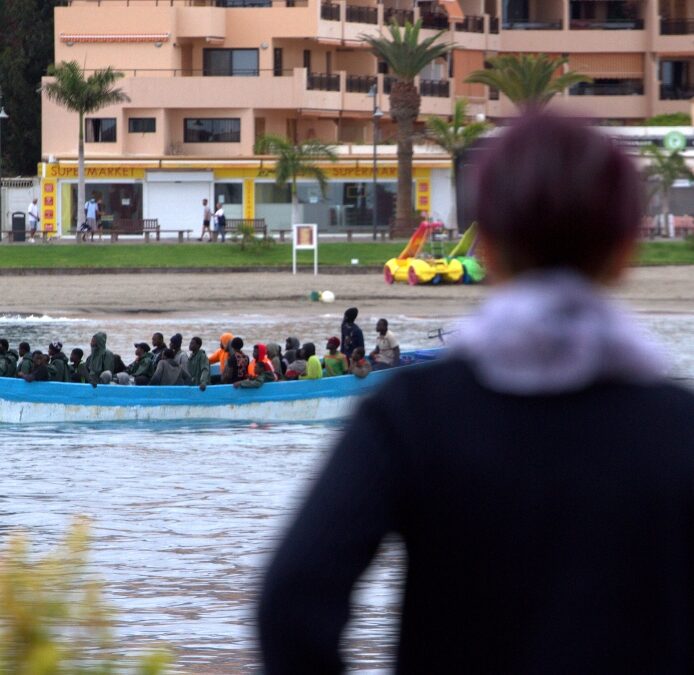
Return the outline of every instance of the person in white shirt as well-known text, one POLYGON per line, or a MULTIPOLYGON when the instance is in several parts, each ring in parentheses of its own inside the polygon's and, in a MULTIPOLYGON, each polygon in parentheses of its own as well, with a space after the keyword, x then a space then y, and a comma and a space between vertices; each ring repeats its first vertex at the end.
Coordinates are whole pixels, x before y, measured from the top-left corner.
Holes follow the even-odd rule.
POLYGON ((36 232, 38 228, 39 219, 38 202, 38 198, 34 198, 29 205, 27 210, 28 220, 28 224, 30 232, 29 237, 33 240, 36 232))
POLYGON ((201 236, 198 241, 204 241, 205 232, 207 232, 210 242, 212 239, 212 235, 210 227, 210 223, 212 218, 212 212, 208 204, 208 200, 203 198, 202 202, 203 210, 203 223, 201 236))
POLYGON ((388 330, 388 321, 382 318, 377 322, 376 331, 377 329, 376 347, 370 355, 373 365, 373 370, 378 370, 393 367, 399 365, 400 361, 400 349, 398 341, 396 337, 392 332, 388 330))
POLYGON ((225 238, 226 220, 222 204, 218 202, 216 205, 216 210, 214 215, 215 223, 215 229, 218 234, 221 238, 222 243, 225 243, 225 238))

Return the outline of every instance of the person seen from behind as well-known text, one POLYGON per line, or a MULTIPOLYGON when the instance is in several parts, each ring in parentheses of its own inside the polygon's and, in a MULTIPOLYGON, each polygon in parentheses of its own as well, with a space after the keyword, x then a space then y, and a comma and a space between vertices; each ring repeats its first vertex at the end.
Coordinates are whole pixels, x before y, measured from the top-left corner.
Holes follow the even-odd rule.
POLYGON ((250 388, 260 388, 264 383, 277 381, 277 376, 267 355, 266 345, 260 343, 253 346, 253 358, 250 362, 248 369, 248 378, 234 382, 233 387, 250 388))
POLYGON ((92 386, 96 387, 98 383, 108 384, 112 381, 113 373, 115 369, 115 358, 113 353, 106 348, 107 338, 107 334, 103 332, 98 332, 91 337, 90 346, 91 351, 86 361, 86 366, 89 372, 89 380, 92 386))
POLYGON ((283 361, 280 345, 277 343, 269 342, 266 344, 267 352, 267 356, 271 363, 273 368, 273 370, 278 379, 284 379, 284 374, 286 371, 286 367, 283 361))
POLYGON ((202 224, 202 231, 200 236, 199 241, 203 241, 206 233, 207 233, 209 242, 212 238, 210 226, 211 221, 212 217, 212 212, 208 204, 208 199, 203 199, 202 202, 203 213, 202 224))
POLYGON ((248 356, 243 352, 244 342, 240 337, 234 337, 229 344, 231 352, 226 362, 224 370, 222 371, 221 380, 223 384, 232 384, 247 379, 250 360, 248 356))
POLYGON ((323 356, 323 363, 326 377, 343 375, 347 373, 349 369, 347 358, 345 355, 338 351, 340 344, 340 339, 335 336, 327 339, 326 348, 329 352, 323 356))
POLYGON ((49 376, 52 381, 65 382, 69 382, 70 378, 69 365, 67 356, 62 352, 62 343, 58 340, 51 342, 48 348, 49 366, 49 376))
POLYGON ((388 320, 381 318, 377 323, 376 329, 377 333, 376 346, 370 355, 374 370, 379 370, 400 365, 400 349, 398 341, 396 337, 388 328, 388 320))
POLYGON ((214 214, 215 228, 215 242, 218 236, 223 244, 225 242, 226 226, 226 219, 224 211, 223 206, 219 201, 216 205, 216 210, 214 214))
MULTIPOLYGON (((284 377, 288 380, 296 380, 306 373, 307 363, 306 358, 301 347, 292 350, 294 358, 288 363, 286 372, 284 377)), ((289 350, 286 354, 290 354, 289 350)))
POLYGON ((188 354, 182 350, 183 337, 180 333, 176 333, 170 338, 169 347, 174 353, 174 361, 179 365, 187 372, 189 373, 188 366, 188 360, 189 362, 188 354))
POLYGON ((461 329, 460 340, 447 359, 392 374, 386 386, 360 405, 266 572, 259 620, 265 675, 302 672, 337 673, 345 669, 338 643, 350 615, 350 595, 388 533, 401 537, 407 556, 395 671, 402 674, 650 673, 691 674, 694 627, 694 393, 668 380, 660 350, 644 337, 638 324, 606 293, 623 275, 634 251, 643 208, 640 177, 632 162, 608 137, 566 118, 533 112, 513 121, 484 153, 476 173, 479 235, 495 291, 461 329))
POLYGON ((172 386, 191 385, 192 381, 191 377, 187 370, 178 363, 175 358, 176 354, 171 348, 166 348, 163 353, 157 364, 155 371, 150 381, 149 385, 166 386, 172 386))
POLYGON ((21 341, 18 346, 18 361, 16 371, 16 376, 20 377, 20 373, 29 374, 33 366, 32 356, 30 344, 25 341, 21 341))

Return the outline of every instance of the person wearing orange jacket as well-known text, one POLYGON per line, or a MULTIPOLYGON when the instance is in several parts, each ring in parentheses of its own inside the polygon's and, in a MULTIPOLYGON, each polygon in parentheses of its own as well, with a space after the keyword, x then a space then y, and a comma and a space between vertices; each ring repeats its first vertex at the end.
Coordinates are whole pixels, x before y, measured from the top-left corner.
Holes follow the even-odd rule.
POLYGON ((229 356, 229 345, 234 336, 231 332, 225 332, 220 337, 220 345, 218 349, 208 356, 209 364, 219 363, 220 371, 220 375, 213 376, 212 383, 219 383, 221 380, 221 373, 223 373, 229 356))

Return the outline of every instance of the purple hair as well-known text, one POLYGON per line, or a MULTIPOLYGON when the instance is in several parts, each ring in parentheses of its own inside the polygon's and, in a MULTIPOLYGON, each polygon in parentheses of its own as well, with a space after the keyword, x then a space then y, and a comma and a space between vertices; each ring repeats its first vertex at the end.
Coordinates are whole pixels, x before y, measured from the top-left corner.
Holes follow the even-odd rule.
POLYGON ((618 149, 610 139, 572 120, 552 114, 534 112, 517 119, 485 153, 478 170, 477 216, 480 230, 494 245, 501 257, 502 264, 513 274, 536 268, 562 267, 575 269, 591 277, 599 276, 620 246, 636 237, 643 212, 642 187, 637 171, 630 159, 618 149))

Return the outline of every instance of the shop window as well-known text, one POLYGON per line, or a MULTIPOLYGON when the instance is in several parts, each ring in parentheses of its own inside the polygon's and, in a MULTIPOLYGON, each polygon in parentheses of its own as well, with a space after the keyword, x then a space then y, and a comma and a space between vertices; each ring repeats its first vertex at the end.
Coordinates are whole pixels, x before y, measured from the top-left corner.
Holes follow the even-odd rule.
POLYGON ((222 203, 226 219, 235 218, 243 218, 243 183, 238 182, 232 183, 215 183, 214 189, 215 199, 215 203, 222 203))
POLYGON ((218 142, 222 143, 235 142, 240 142, 240 118, 186 118, 184 121, 184 142, 189 143, 197 143, 218 142))
POLYGON ((129 133, 156 133, 156 118, 152 117, 142 118, 131 117, 128 121, 128 129, 129 133))
MULTIPOLYGON (((125 219, 137 220, 143 218, 143 187, 141 183, 93 183, 87 182, 85 186, 85 193, 87 201, 93 196, 100 205, 102 216, 102 223, 105 230, 110 228, 114 220, 125 219)), ((62 217, 63 227, 68 220, 72 229, 76 226, 78 213, 81 220, 84 220, 84 205, 81 209, 77 203, 77 184, 65 182, 63 186, 63 213, 62 217)))
POLYGON ((90 143, 109 142, 116 142, 116 118, 85 118, 85 141, 90 143))
POLYGON ((259 76, 259 53, 258 49, 203 49, 203 76, 259 76))

